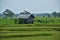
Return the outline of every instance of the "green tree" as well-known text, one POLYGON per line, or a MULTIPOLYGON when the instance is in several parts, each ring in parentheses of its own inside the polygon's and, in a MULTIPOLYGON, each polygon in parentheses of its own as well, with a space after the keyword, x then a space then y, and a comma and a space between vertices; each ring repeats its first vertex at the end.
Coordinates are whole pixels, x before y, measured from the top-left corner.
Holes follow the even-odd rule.
POLYGON ((7 9, 2 13, 6 16, 4 17, 13 17, 14 15, 14 14, 11 10, 7 9))
POLYGON ((55 17, 57 17, 57 12, 55 10, 53 13, 52 11, 52 15, 55 17))
POLYGON ((19 14, 29 14, 31 13, 25 10, 19 14))

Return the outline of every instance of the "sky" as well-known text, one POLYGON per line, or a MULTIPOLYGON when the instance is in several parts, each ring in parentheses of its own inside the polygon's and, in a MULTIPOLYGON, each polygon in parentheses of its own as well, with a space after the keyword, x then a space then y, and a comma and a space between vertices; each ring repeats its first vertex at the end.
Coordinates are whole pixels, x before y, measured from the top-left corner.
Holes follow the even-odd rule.
POLYGON ((6 9, 9 9, 15 13, 19 13, 25 10, 30 12, 33 13, 50 13, 54 11, 60 12, 60 0, 0 0, 0 12, 2 12, 6 9))

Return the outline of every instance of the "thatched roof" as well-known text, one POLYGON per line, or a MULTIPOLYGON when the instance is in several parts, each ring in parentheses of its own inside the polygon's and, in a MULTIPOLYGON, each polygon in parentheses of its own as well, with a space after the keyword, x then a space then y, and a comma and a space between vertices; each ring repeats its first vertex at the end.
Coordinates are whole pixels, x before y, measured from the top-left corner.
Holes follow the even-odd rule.
POLYGON ((22 11, 18 17, 19 18, 29 18, 31 15, 34 19, 34 17, 30 12, 24 11, 23 13, 22 11))

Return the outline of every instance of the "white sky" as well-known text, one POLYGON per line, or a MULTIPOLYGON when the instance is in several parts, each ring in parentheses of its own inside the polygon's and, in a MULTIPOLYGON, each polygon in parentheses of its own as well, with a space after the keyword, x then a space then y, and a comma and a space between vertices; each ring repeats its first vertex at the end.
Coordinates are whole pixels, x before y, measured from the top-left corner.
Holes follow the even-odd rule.
POLYGON ((0 12, 2 12, 6 9, 10 9, 11 10, 15 13, 19 13, 24 10, 26 10, 32 13, 43 13, 50 12, 50 13, 54 11, 59 11, 60 13, 60 0, 0 0, 0 12))

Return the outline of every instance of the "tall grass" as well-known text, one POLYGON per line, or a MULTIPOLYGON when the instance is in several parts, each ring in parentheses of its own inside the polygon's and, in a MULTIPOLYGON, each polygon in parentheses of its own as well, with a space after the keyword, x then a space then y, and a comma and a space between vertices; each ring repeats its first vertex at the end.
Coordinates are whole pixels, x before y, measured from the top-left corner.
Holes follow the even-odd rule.
POLYGON ((15 19, 2 19, 4 18, 0 19, 0 27, 19 27, 17 26, 21 27, 23 27, 26 26, 24 27, 30 26, 28 27, 32 26, 30 27, 37 26, 41 26, 45 25, 50 26, 60 26, 60 18, 45 18, 37 17, 34 19, 34 23, 32 24, 20 24, 14 23, 15 21, 15 19), (36 20, 45 21, 43 22, 39 22, 36 20))

